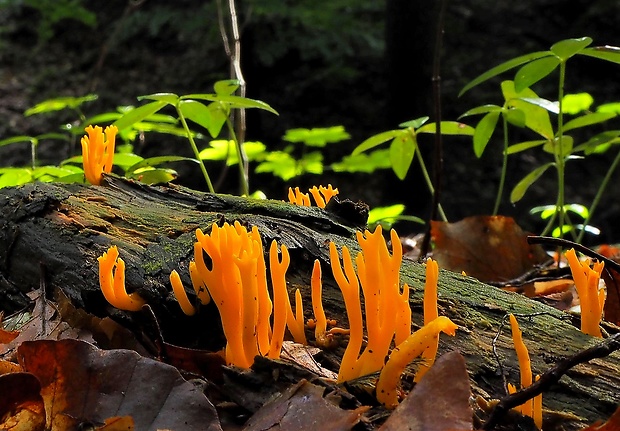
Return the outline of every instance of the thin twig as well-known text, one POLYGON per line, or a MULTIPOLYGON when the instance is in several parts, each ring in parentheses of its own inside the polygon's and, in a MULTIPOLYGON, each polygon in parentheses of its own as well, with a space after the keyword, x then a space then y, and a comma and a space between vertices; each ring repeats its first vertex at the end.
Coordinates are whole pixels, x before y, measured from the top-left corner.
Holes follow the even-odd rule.
POLYGON ((431 213, 429 223, 421 248, 421 256, 425 256, 430 248, 430 221, 436 220, 439 209, 441 190, 441 178, 443 166, 443 156, 441 130, 441 120, 442 116, 441 105, 441 58, 442 44, 444 29, 444 19, 446 7, 446 0, 441 0, 437 26, 433 66, 433 74, 432 78, 433 86, 434 118, 436 127, 435 136, 434 154, 433 177, 434 189, 431 213))
POLYGON ((526 241, 530 244, 544 244, 555 245, 567 248, 573 248, 583 254, 592 258, 594 258, 604 262, 607 269, 612 269, 620 274, 620 264, 578 243, 560 238, 541 236, 528 236, 526 241))
POLYGON ((617 333, 598 344, 561 361, 541 376, 539 380, 530 386, 515 393, 502 398, 493 410, 489 418, 482 428, 484 430, 490 430, 494 428, 505 414, 511 409, 522 404, 549 389, 552 385, 556 384, 563 375, 567 373, 570 369, 579 364, 584 363, 596 358, 603 358, 620 349, 620 333, 617 333))

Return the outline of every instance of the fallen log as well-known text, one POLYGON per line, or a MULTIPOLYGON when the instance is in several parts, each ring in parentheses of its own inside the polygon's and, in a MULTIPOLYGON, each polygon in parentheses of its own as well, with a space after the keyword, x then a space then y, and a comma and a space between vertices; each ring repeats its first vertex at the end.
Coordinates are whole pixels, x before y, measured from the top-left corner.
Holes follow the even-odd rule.
MULTIPOLYGON (((0 190, 0 308, 7 312, 18 310, 30 303, 26 293, 40 287, 42 279, 50 290, 59 289, 77 306, 99 316, 110 315, 131 325, 139 325, 129 313, 114 309, 106 303, 99 289, 97 258, 112 244, 117 245, 127 265, 126 284, 129 292, 137 291, 150 304, 161 323, 164 337, 179 344, 195 339, 196 332, 210 332, 202 338, 208 348, 222 348, 223 340, 212 335, 219 326, 216 308, 208 306, 194 319, 183 315, 171 292, 168 277, 171 270, 180 269, 185 286, 191 286, 187 269, 193 254, 194 231, 222 221, 236 221, 257 226, 266 244, 274 239, 290 248, 292 265, 287 274, 290 286, 302 289, 305 302, 309 305, 309 279, 314 258, 329 263, 328 243, 333 240, 338 246, 346 245, 352 250, 358 249, 354 234, 365 222, 365 206, 346 201, 329 205, 327 210, 295 206, 279 201, 262 201, 224 195, 206 194, 174 186, 148 186, 107 175, 103 186, 39 183, 0 190)), ((509 382, 518 382, 518 366, 508 329, 497 334, 503 319, 508 312, 530 317, 520 319, 525 341, 529 349, 534 374, 542 374, 560 360, 570 357, 601 341, 581 333, 564 313, 520 295, 503 291, 467 277, 442 270, 439 279, 440 313, 449 317, 461 327, 455 338, 441 338, 440 351, 459 350, 465 358, 475 394, 496 398, 504 397, 502 369, 509 382)), ((543 395, 544 409, 573 413, 574 417, 563 422, 565 429, 576 429, 582 424, 609 417, 620 403, 620 354, 616 352, 572 368, 543 395)), ((409 283, 414 325, 421 325, 424 265, 405 260, 401 270, 401 282, 409 283)), ((326 313, 340 322, 347 322, 344 306, 338 289, 328 271, 324 276, 324 301, 326 313)), ((310 307, 306 307, 305 318, 311 317, 310 307)))

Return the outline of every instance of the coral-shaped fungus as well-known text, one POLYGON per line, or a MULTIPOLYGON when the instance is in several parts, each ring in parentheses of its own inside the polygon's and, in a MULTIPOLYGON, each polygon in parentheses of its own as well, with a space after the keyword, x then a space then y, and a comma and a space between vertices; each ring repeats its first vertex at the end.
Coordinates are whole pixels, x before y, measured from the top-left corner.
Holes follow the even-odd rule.
MULTIPOLYGON (((269 294, 263 248, 258 229, 254 226, 250 232, 237 221, 232 225, 226 223, 220 227, 213 223, 210 235, 205 235, 200 228, 196 230, 197 241, 194 246, 194 262, 190 262, 190 274, 193 286, 201 303, 205 303, 209 297, 213 300, 219 311, 226 340, 226 359, 228 363, 246 368, 252 365, 255 355, 279 358, 287 325, 295 341, 306 344, 301 293, 296 291, 296 314, 293 313, 286 287, 285 275, 291 260, 285 244, 280 246, 280 259, 276 241, 272 241, 269 252, 270 271, 273 299, 269 294), (211 260, 209 269, 204 258, 205 252, 211 260), (273 311, 273 325, 269 324, 273 311)), ((174 270, 170 277, 174 292, 184 312, 190 315, 195 311, 186 294, 178 275, 174 270)))
POLYGON ((98 258, 99 266, 99 271, 100 287, 105 298, 111 305, 119 309, 129 311, 137 311, 147 302, 136 293, 128 294, 125 288, 125 264, 122 258, 119 258, 119 253, 116 246, 111 246, 108 251, 98 258))
POLYGON ((397 405, 396 389, 401 375, 406 365, 424 352, 429 352, 424 358, 433 361, 436 353, 439 333, 444 332, 453 336, 457 326, 446 317, 437 318, 436 283, 437 268, 429 261, 427 269, 428 284, 435 286, 429 290, 429 298, 425 295, 425 327, 411 334, 411 311, 409 305, 409 286, 405 284, 400 288, 400 267, 402 260, 402 247, 397 234, 393 229, 390 233, 392 248, 391 255, 382 234, 382 230, 379 225, 374 232, 358 232, 357 238, 362 250, 356 257, 357 275, 347 246, 342 247, 342 265, 334 242, 330 243, 330 260, 334 277, 342 292, 348 316, 350 331, 349 341, 341 363, 338 380, 345 381, 382 370, 377 387, 377 398, 390 409, 397 405), (364 295, 367 339, 365 350, 360 354, 363 338, 363 323, 360 296, 360 284, 364 295), (383 363, 393 341, 395 346, 387 363, 383 363))
POLYGON ((107 126, 104 132, 100 126, 90 126, 86 127, 87 136, 82 137, 81 142, 84 173, 88 182, 94 185, 100 185, 103 172, 110 173, 112 168, 115 148, 115 141, 118 130, 117 126, 107 126))
POLYGON ((581 316, 581 331, 587 334, 601 338, 602 334, 599 326, 602 319, 606 297, 606 291, 603 289, 599 289, 599 282, 604 266, 604 262, 597 262, 590 266, 590 260, 580 261, 577 256, 574 249, 570 249, 565 254, 569 263, 576 289, 580 300, 581 316))
MULTIPOLYGON (((526 388, 532 385, 532 377, 531 364, 528 350, 523 341, 522 332, 514 315, 509 315, 510 320, 513 342, 517 356, 520 372, 520 384, 522 389, 526 388)), ((542 429, 542 393, 532 399, 521 405, 515 408, 515 410, 526 416, 532 417, 538 429, 542 429)), ((511 394, 516 392, 516 387, 508 382, 508 392, 511 394)), ((537 381, 540 376, 536 376, 537 381)))
MULTIPOLYGON (((318 188, 315 186, 308 190, 318 207, 324 208, 331 199, 331 198, 339 193, 338 188, 334 189, 330 183, 328 187, 320 186, 318 188)), ((288 197, 290 203, 301 206, 311 206, 310 194, 304 193, 300 191, 299 186, 294 189, 289 187, 288 197)))

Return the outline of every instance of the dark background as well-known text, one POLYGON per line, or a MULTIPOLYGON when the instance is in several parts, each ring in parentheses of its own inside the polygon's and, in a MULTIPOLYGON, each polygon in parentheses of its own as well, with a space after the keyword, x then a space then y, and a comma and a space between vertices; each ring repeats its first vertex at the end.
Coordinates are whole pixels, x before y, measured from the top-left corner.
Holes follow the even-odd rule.
MULTIPOLYGON (((339 160, 369 136, 396 127, 401 122, 433 113, 431 76, 439 2, 432 0, 244 0, 236 2, 242 35, 242 66, 248 86, 248 97, 264 100, 280 112, 280 116, 248 110, 248 140, 261 140, 271 150, 281 148, 286 129, 344 125, 353 138, 331 146, 325 155, 325 164, 339 160)), ((211 92, 214 81, 229 78, 229 63, 221 40, 216 2, 187 0, 103 1, 55 0, 9 0, 0 3, 0 140, 16 135, 35 135, 56 130, 59 124, 75 120, 75 115, 67 111, 24 118, 23 111, 37 103, 53 97, 98 94, 98 100, 83 106, 86 116, 113 110, 119 105, 138 104, 136 96, 159 92, 190 93, 211 92)), ((616 0, 597 0, 500 2, 489 0, 447 1, 441 68, 443 120, 454 120, 470 108, 487 103, 503 104, 498 82, 514 77, 509 72, 457 98, 458 92, 468 81, 499 63, 528 52, 546 50, 557 41, 573 37, 591 36, 595 45, 620 45, 620 35, 617 29, 620 5, 616 0)), ((501 133, 496 133, 481 160, 474 156, 470 139, 446 137, 442 202, 451 221, 492 211, 501 162, 501 133)), ((251 190, 262 189, 270 198, 283 199, 288 185, 307 186, 331 181, 346 198, 363 200, 374 206, 405 202, 408 214, 428 218, 430 197, 415 164, 407 179, 401 183, 389 169, 369 175, 328 173, 321 177, 309 175, 285 183, 266 174, 251 175, 251 190)), ((619 66, 592 59, 575 59, 569 62, 565 92, 591 92, 597 104, 620 101, 619 66)), ((617 149, 568 164, 566 201, 588 205, 617 149)), ((521 225, 536 232, 543 224, 527 212, 531 207, 555 202, 556 179, 550 170, 515 207, 505 201, 500 213, 515 216, 521 225)), ((616 174, 592 223, 604 231, 595 242, 612 242, 620 236, 618 191, 616 174)), ((192 156, 187 142, 166 135, 148 134, 135 151, 141 155, 177 154, 192 156)), ((535 167, 549 160, 548 154, 534 150, 510 157, 506 197, 516 182, 535 167)), ((40 164, 55 163, 73 154, 77 147, 42 142, 39 154, 40 164)), ((0 166, 28 164, 30 149, 25 145, 0 147, 0 166)), ((204 190, 199 171, 194 166, 175 165, 181 172, 180 183, 204 190)), ((556 100, 558 75, 533 88, 542 96, 556 100)), ((236 193, 239 187, 233 169, 219 191, 236 193)), ((420 146, 430 167, 433 138, 420 140, 420 146)), ((419 225, 402 225, 398 231, 419 230, 419 225)), ((511 142, 534 137, 512 134, 511 142)), ((479 118, 471 117, 463 121, 474 126, 479 118)), ((619 127, 616 119, 604 127, 619 127)))

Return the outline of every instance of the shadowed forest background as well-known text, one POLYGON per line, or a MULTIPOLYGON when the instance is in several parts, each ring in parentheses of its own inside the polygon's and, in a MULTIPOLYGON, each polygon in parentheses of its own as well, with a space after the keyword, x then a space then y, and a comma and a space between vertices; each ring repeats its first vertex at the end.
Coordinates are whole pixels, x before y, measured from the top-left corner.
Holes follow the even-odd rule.
MULTIPOLYGON (((285 146, 282 137, 287 129, 344 125, 352 139, 327 147, 325 163, 347 156, 365 138, 409 120, 433 113, 431 76, 438 14, 435 1, 388 0, 384 2, 368 0, 289 1, 245 0, 237 2, 241 34, 242 68, 247 84, 247 97, 267 102, 281 114, 277 117, 261 111, 248 110, 247 140, 260 140, 271 150, 285 146)), ((228 78, 230 66, 221 39, 216 2, 181 0, 173 2, 159 0, 87 2, 76 0, 12 0, 0 2, 0 140, 15 135, 34 135, 54 131, 61 122, 75 119, 68 111, 23 118, 23 111, 39 102, 53 97, 97 94, 99 99, 84 106, 89 116, 125 105, 138 105, 137 96, 160 92, 183 94, 211 92, 214 81, 228 78)), ((443 120, 454 120, 470 108, 486 103, 502 104, 499 82, 505 75, 458 97, 463 85, 490 68, 517 55, 549 49, 552 44, 566 38, 591 36, 595 45, 620 45, 617 23, 620 7, 616 1, 606 0, 495 2, 496 1, 448 1, 445 19, 441 69, 443 120)), ((340 188, 341 196, 376 206, 405 203, 406 213, 427 219, 430 212, 430 197, 415 164, 402 184, 390 169, 371 174, 340 174, 306 175, 286 183, 268 174, 251 174, 251 190, 262 189, 270 198, 284 199, 286 187, 331 183, 340 188)), ((496 133, 481 160, 474 156, 470 139, 444 137, 445 164, 442 179, 442 202, 450 221, 491 211, 499 176, 502 134, 496 133)), ((617 65, 581 57, 570 64, 565 92, 589 92, 597 104, 620 101, 617 65)), ((587 169, 576 163, 567 169, 567 202, 589 205, 594 188, 610 164, 609 154, 594 157, 587 169)), ((522 226, 536 232, 543 223, 527 213, 532 206, 554 203, 555 178, 549 173, 514 207, 505 202, 499 213, 514 216, 522 226)), ((612 242, 620 236, 617 225, 620 206, 613 183, 592 223, 603 231, 594 242, 612 242)), ((193 155, 183 139, 151 133, 135 145, 135 152, 145 157, 163 154, 193 155)), ((536 152, 524 152, 509 158, 508 190, 538 163, 536 152)), ((40 164, 55 163, 76 153, 77 147, 43 142, 39 147, 40 164)), ((0 166, 27 165, 30 157, 29 145, 0 147, 0 166)), ((177 182, 204 191, 204 182, 194 165, 174 165, 181 175, 177 182)), ((238 194, 236 171, 230 171, 218 191, 238 194)), ((430 136, 419 143, 430 167, 433 141, 430 136)), ((554 100, 554 88, 545 89, 544 84, 535 88, 539 95, 554 100)), ((402 226, 400 232, 420 230, 419 225, 402 226)), ((473 126, 478 120, 470 117, 463 121, 473 126)), ((209 166, 217 179, 218 165, 209 166)))

